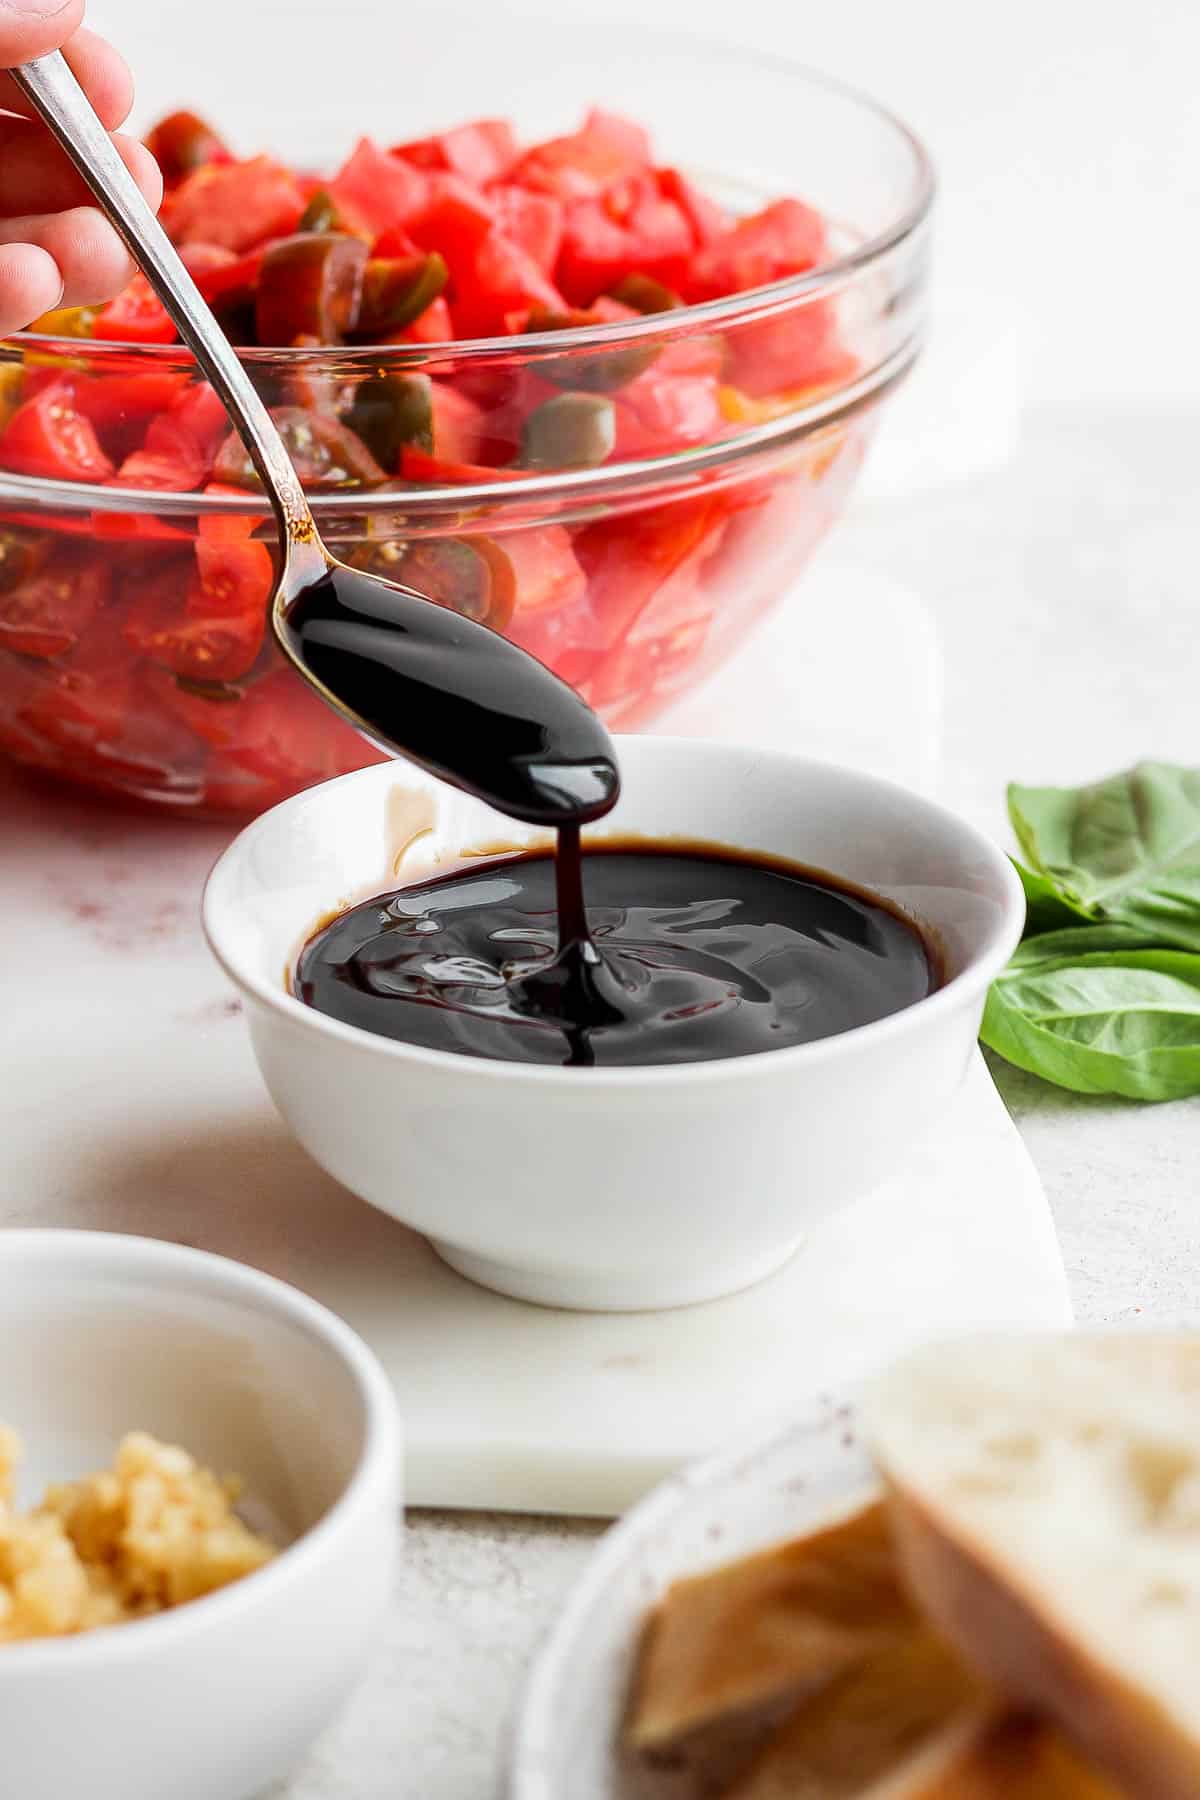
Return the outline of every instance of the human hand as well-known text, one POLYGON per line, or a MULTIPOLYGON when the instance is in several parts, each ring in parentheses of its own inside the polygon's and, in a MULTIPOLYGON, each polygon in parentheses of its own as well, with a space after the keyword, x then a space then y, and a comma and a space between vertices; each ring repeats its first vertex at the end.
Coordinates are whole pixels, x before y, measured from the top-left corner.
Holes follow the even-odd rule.
POLYGON ((55 307, 93 305, 113 297, 129 280, 134 267, 114 228, 94 206, 86 204, 87 187, 4 71, 60 48, 151 206, 158 209, 163 187, 155 161, 139 142, 116 131, 132 106, 132 78, 123 61, 103 39, 81 27, 85 0, 0 0, 0 229, 0 337, 21 329, 55 307))

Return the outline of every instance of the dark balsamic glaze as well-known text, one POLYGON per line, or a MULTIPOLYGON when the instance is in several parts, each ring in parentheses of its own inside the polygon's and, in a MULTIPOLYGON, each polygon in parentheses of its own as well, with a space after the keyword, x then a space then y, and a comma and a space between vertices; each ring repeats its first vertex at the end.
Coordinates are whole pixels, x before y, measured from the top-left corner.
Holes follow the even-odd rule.
POLYGON ((916 928, 877 899, 781 861, 751 858, 710 845, 612 840, 573 854, 564 858, 540 851, 474 864, 355 906, 318 931, 300 954, 295 990, 308 1004, 349 1024, 424 1047, 495 1059, 552 1064, 649 1065, 742 1056, 812 1041, 888 1015, 921 999, 937 985, 932 961, 916 928), (582 903, 581 865, 587 888, 586 921, 582 903))
POLYGON ((917 929, 876 899, 791 865, 708 846, 609 842, 581 851, 580 825, 608 813, 619 795, 615 748, 603 724, 579 696, 527 653, 482 625, 373 577, 339 567, 298 594, 287 609, 281 632, 293 657, 317 678, 328 698, 372 738, 518 820, 557 829, 557 855, 542 851, 473 865, 354 907, 320 930, 305 946, 296 971, 297 994, 318 1010, 367 1030, 426 1047, 481 1057, 549 1064, 647 1065, 741 1056, 811 1041, 887 1015, 927 995, 937 982, 917 929))

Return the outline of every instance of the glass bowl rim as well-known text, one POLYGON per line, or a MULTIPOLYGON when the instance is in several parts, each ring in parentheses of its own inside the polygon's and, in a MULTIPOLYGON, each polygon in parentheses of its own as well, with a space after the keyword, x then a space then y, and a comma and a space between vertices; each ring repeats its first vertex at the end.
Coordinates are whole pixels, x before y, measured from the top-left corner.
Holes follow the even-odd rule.
MULTIPOLYGON (((674 489, 681 495, 704 491, 704 478, 744 463, 752 469, 755 457, 785 451, 824 427, 836 427, 882 398, 908 374, 922 346, 915 336, 866 373, 823 392, 803 407, 707 443, 650 457, 586 468, 539 471, 517 479, 441 485, 355 487, 306 493, 314 515, 333 523, 341 516, 393 510, 414 516, 462 513, 487 508, 498 514, 520 512, 537 501, 608 502, 632 496, 636 500, 674 489)), ((0 506, 17 510, 44 508, 59 512, 81 511, 170 516, 251 515, 261 518, 270 513, 270 502, 260 490, 241 493, 126 488, 21 475, 0 468, 0 506)), ((556 520, 518 517, 514 524, 535 526, 556 520)), ((455 530, 482 529, 476 518, 467 523, 457 520, 455 530)))
MULTIPOLYGON (((606 348, 772 314, 788 304, 838 289, 921 231, 931 213, 936 187, 933 163, 923 142, 896 112, 857 86, 792 59, 692 35, 688 45, 791 78, 847 102, 886 127, 911 162, 907 193, 893 216, 880 230, 819 267, 760 287, 629 321, 512 336, 473 338, 415 345, 327 346, 306 349, 266 346, 239 347, 239 357, 250 367, 267 364, 293 369, 334 360, 346 371, 381 359, 419 364, 453 359, 478 363, 539 351, 569 354, 572 350, 606 348)), ((115 340, 63 338, 28 331, 11 334, 4 342, 35 351, 87 344, 87 355, 145 356, 151 365, 175 361, 193 367, 192 353, 183 345, 147 345, 115 340)))

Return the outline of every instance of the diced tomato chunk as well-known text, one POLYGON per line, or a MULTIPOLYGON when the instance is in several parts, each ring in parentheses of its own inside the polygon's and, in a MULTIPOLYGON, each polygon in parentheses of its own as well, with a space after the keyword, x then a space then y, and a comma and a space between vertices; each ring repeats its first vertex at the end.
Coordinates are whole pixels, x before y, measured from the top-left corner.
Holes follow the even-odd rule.
POLYGON ((168 186, 174 184, 204 165, 215 162, 229 162, 232 156, 224 143, 205 121, 191 111, 178 111, 162 119, 148 134, 145 143, 157 162, 168 186))
POLYGON ((525 472, 482 465, 456 463, 445 460, 413 446, 405 445, 401 451, 399 472, 405 480, 434 485, 473 485, 487 482, 520 480, 526 478, 525 472))
POLYGON ((696 585, 703 563, 717 550, 728 519, 728 505, 717 495, 677 501, 663 507, 587 526, 575 538, 575 551, 587 576, 589 597, 596 616, 600 643, 607 649, 622 642, 654 598, 666 591, 668 601, 683 605, 696 585))
POLYGON ((460 175, 481 187, 501 177, 514 161, 517 154, 517 141, 511 126, 503 119, 479 120, 426 138, 394 146, 391 153, 422 169, 446 171, 460 175))
POLYGON ((230 761, 291 791, 382 758, 382 754, 373 755, 363 739, 305 686, 290 669, 280 669, 255 682, 239 705, 237 733, 226 754, 230 761))
POLYGON ((724 209, 694 186, 678 169, 663 168, 656 171, 659 188, 664 197, 674 202, 684 214, 691 227, 695 244, 700 247, 713 241, 729 228, 731 221, 724 209))
POLYGON ((19 406, 0 437, 0 466, 20 474, 72 481, 106 482, 114 472, 112 463, 101 448, 91 422, 77 409, 73 387, 68 380, 56 380, 19 406))
POLYGON ((511 168, 508 179, 522 186, 558 195, 564 199, 596 197, 617 181, 637 173, 648 164, 650 153, 649 140, 641 128, 611 115, 593 110, 581 131, 544 142, 532 148, 511 168))
POLYGON ((630 273, 645 274, 670 287, 677 286, 696 245, 691 224, 678 204, 662 194, 652 173, 640 173, 609 188, 601 197, 572 201, 567 207, 557 277, 563 292, 572 303, 586 306, 630 273))
POLYGON ((434 457, 450 463, 470 464, 478 460, 486 434, 486 414, 483 408, 468 395, 437 380, 431 383, 433 450, 434 457))
POLYGON ((515 612, 530 614, 569 606, 580 600, 586 589, 586 577, 575 554, 570 533, 562 526, 547 525, 539 527, 526 527, 486 540, 472 539, 473 543, 486 544, 494 573, 498 567, 505 567, 512 590, 512 607, 515 612))
POLYGON ((537 193, 512 185, 493 187, 489 196, 499 230, 513 242, 519 245, 547 274, 552 276, 562 243, 564 226, 564 204, 554 195, 537 193))
POLYGON ((197 241, 240 252, 269 239, 294 233, 307 200, 295 174, 269 157, 263 156, 246 161, 223 164, 207 164, 185 178, 163 203, 162 224, 177 244, 197 241))
POLYGON ((719 385, 714 375, 665 374, 653 364, 614 396, 617 418, 615 453, 618 459, 643 457, 710 442, 724 433, 727 422, 720 403, 719 385))
POLYGON ((698 302, 754 289, 817 266, 827 252, 826 226, 820 214, 797 200, 785 199, 737 222, 697 252, 684 279, 685 298, 698 302))
POLYGON ((369 138, 363 137, 327 189, 340 213, 348 223, 365 236, 373 238, 392 227, 406 225, 425 205, 429 189, 429 177, 405 161, 380 149, 369 138))
POLYGON ((457 176, 440 174, 430 177, 426 202, 419 212, 410 217, 406 228, 419 248, 441 252, 454 276, 463 263, 469 261, 496 225, 496 214, 490 199, 479 189, 457 176))
POLYGON ((207 382, 190 383, 172 402, 170 406, 149 424, 142 447, 125 458, 116 479, 118 485, 186 492, 201 486, 211 471, 217 448, 229 430, 229 418, 221 401, 207 382))
POLYGON ((451 299, 451 311, 458 334, 469 337, 503 335, 506 315, 525 307, 546 306, 555 311, 565 306, 563 296, 528 253, 496 230, 482 240, 470 263, 456 270, 451 299))
POLYGON ((151 344, 168 344, 176 341, 178 334, 174 323, 144 275, 138 271, 121 293, 99 310, 96 316, 93 335, 98 339, 151 344))
POLYGON ((586 114, 581 134, 595 142, 603 143, 634 161, 648 164, 652 158, 652 144, 649 131, 635 121, 598 107, 592 107, 586 114))
POLYGON ((211 308, 247 302, 252 299, 267 252, 271 245, 267 243, 240 256, 231 255, 224 262, 213 264, 195 275, 196 285, 211 308))
POLYGON ((199 486, 206 471, 199 456, 173 455, 144 449, 132 452, 122 463, 112 485, 169 492, 189 491, 199 486))
POLYGON ((195 281, 223 266, 227 266, 237 260, 234 252, 226 247, 198 241, 180 244, 178 248, 180 257, 195 281))
POLYGON ((267 546, 252 540, 205 536, 196 541, 193 560, 185 556, 159 568, 134 594, 123 627, 129 646, 182 676, 215 681, 235 681, 252 667, 264 642, 267 604, 273 588, 273 568, 267 546))
POLYGON ((107 362, 103 373, 96 375, 79 375, 71 377, 77 410, 93 423, 105 453, 119 461, 140 444, 157 419, 188 386, 189 376, 182 370, 135 370, 132 360, 136 352, 131 355, 131 369, 128 373, 107 362))
POLYGON ((437 297, 412 323, 399 331, 389 335, 385 341, 399 343, 445 343, 453 338, 453 321, 448 304, 443 295, 437 297))
POLYGON ((38 572, 0 596, 0 648, 37 658, 54 658, 72 649, 108 598, 109 576, 105 565, 77 551, 62 551, 38 572))
POLYGON ((732 383, 752 396, 778 395, 846 380, 853 371, 855 360, 844 350, 839 336, 835 306, 826 299, 814 299, 802 306, 793 306, 785 314, 739 327, 728 334, 732 383))

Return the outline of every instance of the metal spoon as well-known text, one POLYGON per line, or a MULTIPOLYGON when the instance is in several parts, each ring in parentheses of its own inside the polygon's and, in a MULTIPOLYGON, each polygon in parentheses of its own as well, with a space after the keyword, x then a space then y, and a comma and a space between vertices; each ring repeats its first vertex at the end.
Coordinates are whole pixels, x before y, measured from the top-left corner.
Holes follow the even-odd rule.
POLYGON ((574 692, 535 659, 492 631, 381 577, 350 568, 333 557, 322 541, 301 484, 270 413, 118 154, 64 58, 56 52, 11 71, 15 80, 66 152, 134 256, 228 411, 254 462, 278 522, 282 567, 270 614, 275 638, 300 675, 359 730, 388 751, 399 752, 520 820, 554 825, 598 817, 614 804, 619 788, 614 749, 604 725, 574 692))

